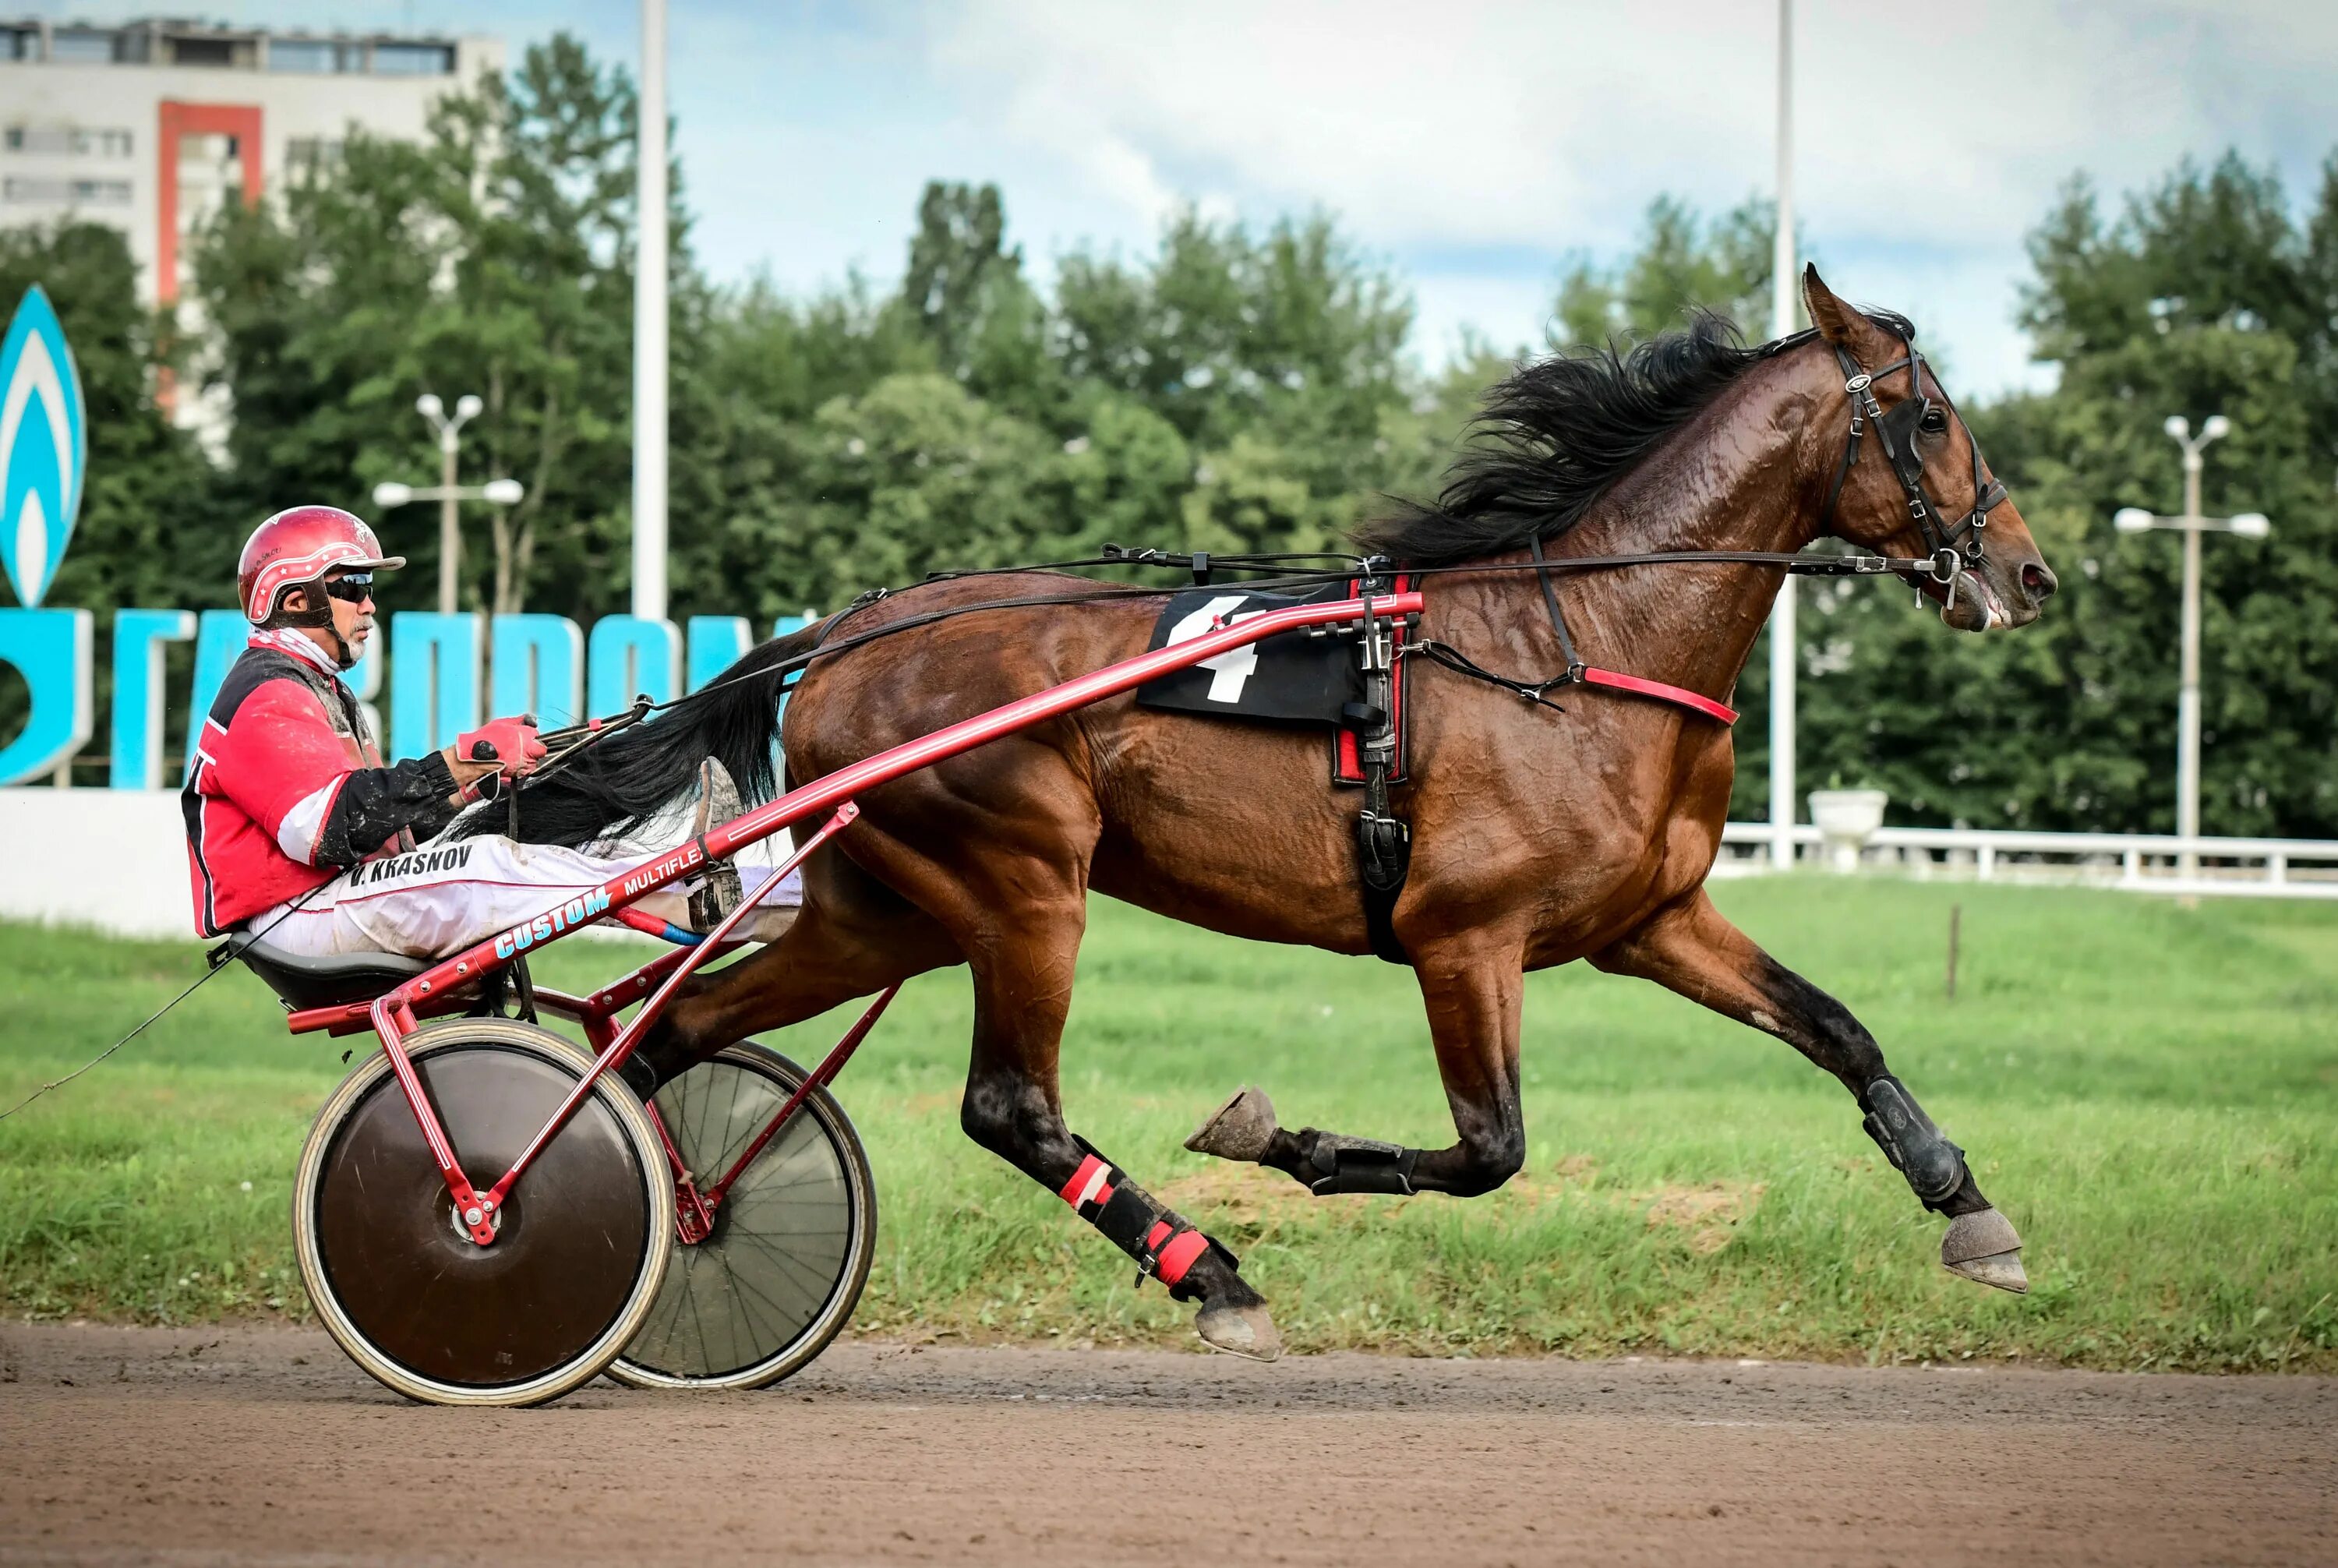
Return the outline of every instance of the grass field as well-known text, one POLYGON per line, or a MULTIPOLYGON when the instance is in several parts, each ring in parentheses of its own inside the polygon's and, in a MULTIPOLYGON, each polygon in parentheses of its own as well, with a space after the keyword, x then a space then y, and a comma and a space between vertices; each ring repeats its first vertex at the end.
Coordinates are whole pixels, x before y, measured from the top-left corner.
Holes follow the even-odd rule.
MULTIPOLYGON (((1280 1175, 1212 1163, 1179 1147, 1198 1116, 1242 1081, 1267 1086, 1286 1121, 1437 1146, 1452 1139, 1410 975, 1376 962, 1239 944, 1098 901, 1063 1061, 1073 1126, 1237 1250, 1294 1346, 1453 1354, 1633 1352, 1877 1359, 2009 1358, 2096 1367, 2338 1370, 2338 907, 2230 900, 2193 909, 2115 894, 1798 877, 1717 884, 1722 906, 1771 950, 1851 1004, 2026 1236, 2033 1294, 2017 1299, 1953 1279, 1935 1260, 1939 1230, 1860 1132, 1850 1098, 1789 1049, 1647 986, 1575 967, 1530 979, 1524 1031, 1528 1169, 1488 1199, 1311 1198, 1280 1175), (1959 997, 1943 1001, 1940 972, 1950 902, 1963 905, 1964 956, 1959 997)), ((309 1114, 341 1073, 342 1043, 290 1039, 257 980, 225 975, 110 1063, 0 1126, 0 1289, 11 1314, 182 1321, 307 1311, 287 1243, 290 1174, 309 1114)), ((857 1323, 862 1331, 1190 1345, 1187 1316, 1055 1200, 961 1137, 955 1116, 970 1011, 962 971, 913 984, 839 1085, 877 1163, 882 1211, 879 1259, 857 1323)), ((193 976, 200 949, 0 926, 0 1096, 9 1101, 109 1042, 193 976)), ((568 942, 545 955, 543 978, 575 988, 615 972, 624 949, 568 942)), ((810 1059, 841 1026, 835 1018, 770 1041, 810 1059)))

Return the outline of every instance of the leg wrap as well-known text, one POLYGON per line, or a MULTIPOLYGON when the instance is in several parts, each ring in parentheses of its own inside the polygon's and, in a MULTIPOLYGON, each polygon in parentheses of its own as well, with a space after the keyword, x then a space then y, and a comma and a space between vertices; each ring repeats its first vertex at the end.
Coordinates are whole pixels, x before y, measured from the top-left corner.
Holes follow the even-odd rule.
POLYGON ((1410 1179, 1420 1152, 1400 1145, 1310 1129, 1300 1136, 1303 1179, 1317 1196, 1339 1193, 1371 1193, 1409 1195, 1416 1191, 1410 1179))
POLYGON ((1229 1268, 1239 1268, 1235 1256, 1169 1210, 1163 1209, 1084 1141, 1075 1138, 1086 1156, 1059 1195, 1107 1239, 1138 1261, 1138 1285, 1147 1274, 1157 1277, 1174 1292, 1203 1253, 1216 1251, 1229 1268))
POLYGON ((1940 1210, 1967 1181, 1963 1152, 1940 1132, 1897 1078, 1885 1074, 1870 1082, 1861 1098, 1864 1129, 1928 1209, 1940 1210))

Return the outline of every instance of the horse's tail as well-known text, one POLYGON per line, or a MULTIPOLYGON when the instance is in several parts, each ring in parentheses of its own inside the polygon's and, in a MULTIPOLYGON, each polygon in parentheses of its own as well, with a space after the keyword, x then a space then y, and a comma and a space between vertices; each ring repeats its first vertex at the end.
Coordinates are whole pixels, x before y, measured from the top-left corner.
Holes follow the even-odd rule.
MULTIPOLYGON (((711 756, 723 763, 749 805, 774 798, 779 781, 777 739, 786 662, 819 645, 822 622, 755 647, 696 693, 647 720, 588 746, 571 761, 522 790, 518 836, 523 841, 580 848, 599 839, 624 837, 669 809, 693 789, 701 760, 711 756)), ((493 803, 472 812, 457 831, 464 835, 510 831, 506 808, 493 803)))

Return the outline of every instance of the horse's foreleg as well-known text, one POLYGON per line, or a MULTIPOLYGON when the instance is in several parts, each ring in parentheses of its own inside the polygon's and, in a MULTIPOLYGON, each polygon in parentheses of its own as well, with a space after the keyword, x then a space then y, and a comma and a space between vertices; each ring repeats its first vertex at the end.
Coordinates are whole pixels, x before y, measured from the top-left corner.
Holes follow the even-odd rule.
POLYGON ((1498 1189, 1524 1164, 1525 1137, 1518 1092, 1518 1035, 1522 980, 1514 948, 1490 950, 1481 945, 1449 952, 1431 950, 1419 955, 1416 965, 1429 1019, 1438 1063, 1459 1137, 1448 1149, 1422 1150, 1311 1128, 1293 1132, 1276 1126, 1272 1106, 1262 1090, 1246 1087, 1224 1104, 1188 1141, 1187 1147, 1223 1158, 1259 1163, 1289 1174, 1318 1194, 1442 1192, 1469 1197, 1498 1189))
POLYGON ((1926 1207, 1951 1218, 1941 1252, 1943 1265, 1966 1277, 2009 1290, 2027 1290, 2017 1232, 1981 1194, 1961 1150, 1943 1134, 1890 1070, 1873 1036, 1838 1001, 1776 962, 1718 912, 1701 887, 1662 909, 1626 938, 1590 956, 1602 970, 1647 978, 1715 1011, 1786 1041, 1844 1083, 1864 1112, 1863 1126, 1926 1207))

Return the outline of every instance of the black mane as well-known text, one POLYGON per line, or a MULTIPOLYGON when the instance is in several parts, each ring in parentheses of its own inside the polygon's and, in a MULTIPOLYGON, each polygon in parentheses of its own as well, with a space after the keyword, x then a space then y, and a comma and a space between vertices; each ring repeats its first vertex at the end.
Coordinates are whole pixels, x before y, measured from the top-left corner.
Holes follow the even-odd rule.
MULTIPOLYGON (((1746 347, 1733 322, 1716 313, 1700 312, 1685 329, 1665 333, 1620 351, 1615 347, 1556 356, 1523 367, 1490 389, 1436 504, 1401 503, 1394 514, 1365 522, 1353 532, 1361 548, 1410 564, 1436 565, 1522 547, 1531 536, 1550 537, 1576 524, 1606 491, 1754 364, 1811 338, 1808 331, 1757 347, 1746 347)), ((1905 332, 1903 319, 1877 313, 1878 325, 1905 332)))

